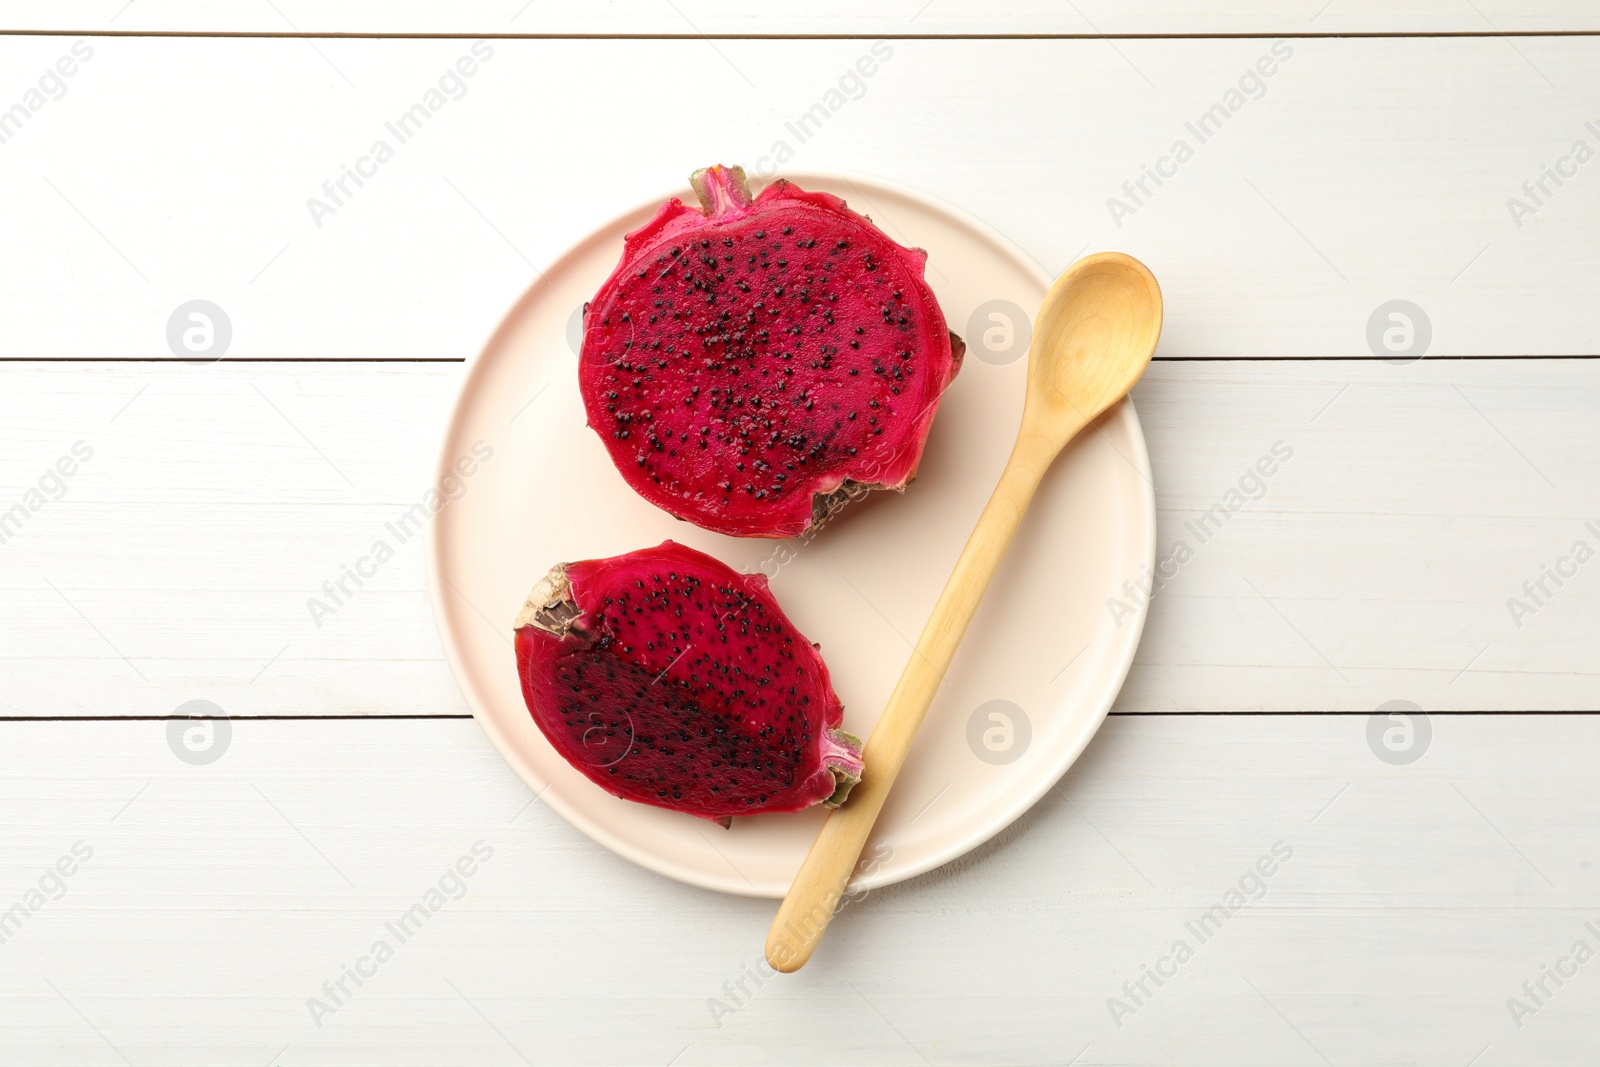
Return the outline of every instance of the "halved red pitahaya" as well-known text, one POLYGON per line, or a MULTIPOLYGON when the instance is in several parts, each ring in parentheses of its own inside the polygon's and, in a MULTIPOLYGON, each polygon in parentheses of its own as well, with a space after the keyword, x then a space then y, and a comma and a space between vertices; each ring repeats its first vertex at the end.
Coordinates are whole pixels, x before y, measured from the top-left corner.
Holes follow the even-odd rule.
POLYGON ((585 310, 580 380, 589 425, 599 433, 622 475, 644 498, 680 518, 723 534, 779 538, 798 535, 851 495, 852 486, 902 490, 914 475, 941 396, 959 369, 964 343, 951 332, 924 276, 925 251, 901 247, 837 197, 776 180, 752 200, 741 168, 712 166, 691 177, 703 211, 670 199, 647 225, 627 235, 622 261, 585 310))
POLYGON ((534 588, 515 624, 516 652, 524 696, 536 724, 564 758, 598 785, 621 797, 724 822, 733 815, 796 811, 821 802, 837 807, 861 776, 861 741, 841 729, 842 709, 821 656, 785 616, 761 575, 743 575, 702 553, 668 540, 657 547, 605 559, 556 565, 534 588))

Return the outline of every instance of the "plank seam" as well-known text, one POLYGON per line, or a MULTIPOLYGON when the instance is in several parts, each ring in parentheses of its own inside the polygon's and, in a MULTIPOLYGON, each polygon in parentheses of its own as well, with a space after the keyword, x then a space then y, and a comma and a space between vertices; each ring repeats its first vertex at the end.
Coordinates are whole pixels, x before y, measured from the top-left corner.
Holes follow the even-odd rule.
POLYGON ((1065 41, 1399 39, 1600 37, 1600 30, 1576 29, 1569 30, 1355 31, 1310 31, 1207 33, 920 33, 709 33, 566 33, 358 32, 318 31, 306 33, 267 31, 0 29, 0 37, 101 37, 285 39, 364 40, 703 41, 913 41, 918 40, 959 41, 1065 41))

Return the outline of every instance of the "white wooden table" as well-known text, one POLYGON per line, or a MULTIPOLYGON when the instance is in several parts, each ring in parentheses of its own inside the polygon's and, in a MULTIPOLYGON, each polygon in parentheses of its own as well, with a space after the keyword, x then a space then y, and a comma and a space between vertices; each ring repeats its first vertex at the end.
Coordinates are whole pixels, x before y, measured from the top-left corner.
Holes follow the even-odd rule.
POLYGON ((1312 0, 814 3, 769 16, 730 0, 623 0, 589 9, 515 0, 336 4, 322 0, 13 0, 0 7, 0 466, 0 909, 0 1062, 7 1064, 1582 1064, 1600 1049, 1600 780, 1600 464, 1600 7, 1582 0, 1312 0), (777 981, 755 970, 771 904, 689 890, 615 859, 531 798, 468 716, 436 642, 416 539, 319 627, 306 604, 426 489, 443 417, 468 357, 539 268, 594 225, 717 159, 757 167, 787 151, 790 169, 847 169, 891 177, 967 207, 1057 272, 1085 249, 1117 247, 1145 259, 1164 283, 1168 319, 1158 361, 1135 394, 1156 471, 1162 556, 1279 441, 1293 455, 1162 588, 1118 706, 1083 759, 1031 814, 963 861, 850 906, 810 968, 777 981), (167 347, 168 317, 195 298, 223 309, 232 333, 220 362, 180 362, 167 347), (440 91, 425 126, 382 163, 363 161, 390 121, 440 91), (447 901, 402 944, 385 930, 443 879, 447 901), (185 739, 187 702, 208 701, 229 718, 185 739), (1368 740, 1374 712, 1397 700, 1391 746, 1368 740), (345 166, 369 172, 332 200, 345 166), (840 79, 875 53, 872 78, 840 79), (477 848, 470 879, 446 875, 477 848))

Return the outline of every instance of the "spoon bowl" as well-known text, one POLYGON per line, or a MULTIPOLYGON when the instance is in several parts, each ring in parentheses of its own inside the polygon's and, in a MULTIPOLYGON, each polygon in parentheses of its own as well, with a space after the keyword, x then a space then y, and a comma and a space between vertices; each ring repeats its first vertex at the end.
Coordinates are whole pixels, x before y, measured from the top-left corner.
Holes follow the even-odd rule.
POLYGON ((1127 393, 1143 373, 1153 355, 1162 325, 1162 298, 1156 279, 1140 261, 1121 253, 1103 252, 1079 259, 1052 284, 1038 314, 1029 353, 1028 389, 1023 422, 1023 431, 1053 428, 1061 448, 1083 427, 1127 393))

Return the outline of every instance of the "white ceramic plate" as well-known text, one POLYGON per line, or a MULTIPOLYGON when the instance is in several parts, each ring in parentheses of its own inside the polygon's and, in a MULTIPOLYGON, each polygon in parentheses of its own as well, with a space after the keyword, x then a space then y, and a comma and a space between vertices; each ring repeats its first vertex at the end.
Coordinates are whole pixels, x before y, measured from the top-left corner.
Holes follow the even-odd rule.
MULTIPOLYGON (((842 196, 900 242, 929 251, 928 278, 953 328, 970 342, 965 365, 944 398, 916 481, 904 495, 878 493, 851 506, 810 544, 727 538, 674 519, 638 498, 619 477, 598 437, 586 427, 569 333, 574 311, 595 292, 621 256, 623 235, 649 219, 664 196, 612 220, 559 259, 512 309, 468 372, 442 446, 441 481, 462 458, 493 449, 434 518, 429 557, 431 600, 446 654, 477 720, 512 767, 548 805, 597 842, 644 867, 684 882, 734 894, 781 897, 824 818, 822 811, 734 819, 732 828, 612 797, 567 765, 545 741, 523 705, 511 639, 513 620, 534 583, 556 562, 608 556, 674 538, 746 571, 765 567, 786 613, 822 650, 845 708, 845 728, 867 736, 1002 468, 1020 418, 1026 369, 1027 321, 1015 323, 1008 351, 1004 321, 988 318, 990 301, 1007 301, 1033 314, 1051 279, 1020 250, 976 219, 925 195, 874 179, 799 173, 791 180, 842 196), (796 550, 793 560, 773 568, 779 545, 796 550), (1000 355, 984 356, 983 333, 1000 355)), ((1028 809, 1071 765, 1101 723, 1131 666, 1144 614, 1114 619, 1106 603, 1154 560, 1155 512, 1148 456, 1135 411, 1125 401, 1079 437, 1049 473, 948 674, 866 851, 855 885, 870 889, 922 873, 974 849, 1028 809)))

